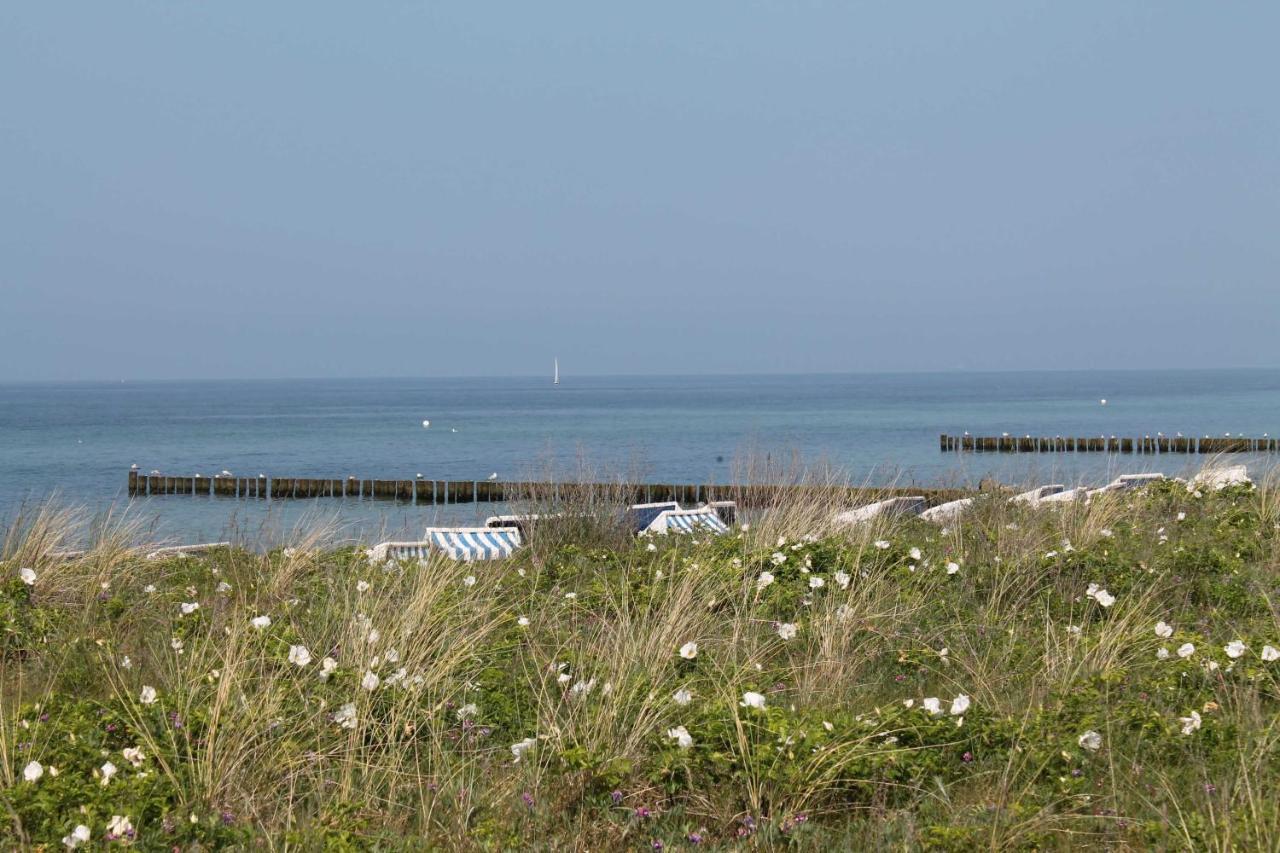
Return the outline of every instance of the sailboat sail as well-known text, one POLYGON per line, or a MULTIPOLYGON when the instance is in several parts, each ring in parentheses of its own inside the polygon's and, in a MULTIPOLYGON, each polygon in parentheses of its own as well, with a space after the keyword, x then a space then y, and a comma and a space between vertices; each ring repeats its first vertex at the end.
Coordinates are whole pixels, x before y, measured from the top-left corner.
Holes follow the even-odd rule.
POLYGON ((558 386, 560 379, 559 381, 558 358, 554 360, 554 371, 553 384, 558 386))

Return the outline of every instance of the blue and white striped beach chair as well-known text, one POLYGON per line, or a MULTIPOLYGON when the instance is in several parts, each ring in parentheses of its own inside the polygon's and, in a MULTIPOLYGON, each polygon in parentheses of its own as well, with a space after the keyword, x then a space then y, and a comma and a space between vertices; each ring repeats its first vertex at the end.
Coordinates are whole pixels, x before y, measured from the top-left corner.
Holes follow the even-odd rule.
POLYGON ((679 510, 679 504, 674 501, 638 504, 628 507, 626 513, 626 520, 628 525, 634 533, 640 533, 648 530, 657 517, 666 511, 679 510))
POLYGON ((431 551, 441 552, 456 560, 469 561, 509 558, 523 543, 519 529, 514 527, 456 527, 451 528, 426 528, 426 540, 414 542, 388 542, 377 545, 370 552, 370 560, 376 563, 388 560, 415 559, 426 559, 431 551))
POLYGON ((696 509, 680 510, 667 510, 660 513, 643 532, 647 533, 666 534, 672 533, 681 534, 706 533, 713 535, 720 535, 727 532, 729 528, 711 507, 701 507, 696 509))

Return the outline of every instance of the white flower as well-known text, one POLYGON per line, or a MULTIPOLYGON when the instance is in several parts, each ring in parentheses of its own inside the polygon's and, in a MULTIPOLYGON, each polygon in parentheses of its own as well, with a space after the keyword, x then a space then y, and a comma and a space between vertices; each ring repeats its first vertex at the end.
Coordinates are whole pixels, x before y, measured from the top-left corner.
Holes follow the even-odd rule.
POLYGON ((1186 513, 1182 511, 1177 513, 1177 521, 1183 521, 1186 517, 1186 513))
POLYGON ((157 692, 155 688, 148 685, 144 685, 141 690, 139 700, 142 704, 147 705, 153 704, 157 698, 157 692))
POLYGON ((35 570, 29 567, 24 567, 19 570, 19 576, 25 585, 32 586, 35 584, 37 577, 35 570))
POLYGON ((823 578, 815 575, 810 577, 809 582, 809 587, 812 589, 819 589, 826 585, 823 578))
POLYGON ((189 615, 199 609, 200 605, 198 602, 185 602, 180 604, 180 610, 182 615, 189 615))
POLYGON ((520 616, 517 620, 517 624, 521 627, 528 627, 530 624, 530 619, 526 616, 520 616))
POLYGON ((888 540, 878 540, 873 543, 875 548, 881 550, 885 550, 889 548, 891 544, 888 540))
POLYGON ((913 698, 909 698, 902 701, 905 708, 909 709, 915 706, 915 701, 913 698))
POLYGON ((842 604, 835 610, 835 616, 838 621, 847 621, 853 617, 853 609, 848 604, 842 604))
POLYGON ((366 638, 367 643, 372 644, 377 643, 380 638, 380 632, 376 629, 370 629, 366 638))
POLYGON ((74 849, 80 845, 88 842, 91 837, 90 829, 86 825, 78 824, 69 835, 63 837, 62 842, 68 849, 74 849))
POLYGON ((102 765, 100 769, 102 776, 100 784, 105 787, 107 786, 113 776, 117 773, 118 769, 112 762, 108 761, 102 765))
POLYGON ((776 631, 779 637, 784 640, 794 639, 797 634, 797 626, 793 623, 781 623, 776 626, 776 631))
POLYGON ((125 838, 130 837, 134 830, 134 828, 128 816, 113 815, 108 822, 106 829, 108 834, 112 835, 118 838, 125 838))
POLYGON ((787 560, 787 556, 780 552, 774 552, 771 556, 770 560, 773 565, 778 566, 782 565, 787 560))
POLYGON ((959 694, 952 701, 949 713, 953 716, 958 716, 964 714, 971 705, 970 697, 964 694, 959 694))
POLYGON ((1069 625, 1066 630, 1068 634, 1074 637, 1080 637, 1082 634, 1082 627, 1077 625, 1069 625))
POLYGON ((1163 638, 1167 638, 1171 636, 1173 632, 1172 626, 1163 621, 1158 621, 1155 627, 1155 633, 1157 637, 1163 638))
POLYGON ((228 593, 232 591, 232 587, 229 583, 224 580, 220 582, 216 588, 217 592, 224 594, 228 593))
POLYGON ((1078 737, 1078 742, 1079 746, 1090 751, 1096 751, 1101 748, 1103 741, 1101 734, 1093 730, 1088 730, 1078 737))
POLYGON ((1167 660, 1170 656, 1170 650, 1166 647, 1161 647, 1157 652, 1156 656, 1158 660, 1167 660))
POLYGON ((1241 640, 1233 640, 1223 648, 1228 657, 1234 659, 1241 657, 1247 651, 1247 647, 1241 640))
POLYGON ((463 580, 464 586, 470 587, 475 585, 476 581, 476 577, 473 575, 467 575, 463 580))
POLYGON ((385 654, 385 660, 390 663, 395 663, 399 662, 400 658, 398 650, 394 648, 389 648, 385 654))
POLYGON ((743 533, 749 531, 750 527, 750 523, 743 523, 740 525, 740 529, 743 533))
POLYGON ((524 752, 533 748, 536 744, 536 738, 530 737, 511 745, 510 749, 514 757, 514 763, 519 762, 524 752))
POLYGON ((764 695, 753 691, 745 691, 739 704, 743 707, 759 709, 764 709, 766 702, 764 695))
POLYGON ((936 697, 927 697, 922 702, 922 706, 926 711, 932 715, 938 715, 942 713, 942 710, 940 700, 936 697))
POLYGON ((30 782, 35 782, 44 775, 44 767, 37 761, 31 761, 24 767, 23 774, 25 781, 30 782))
POLYGON ((184 642, 180 637, 175 636, 171 638, 171 648, 178 654, 183 654, 184 650, 184 642))
POLYGON ((474 717, 478 712, 478 706, 474 703, 469 703, 457 709, 456 714, 458 720, 463 720, 474 717))
POLYGON ((367 591, 370 587, 369 583, 362 579, 357 582, 356 588, 358 592, 362 593, 367 591))
POLYGON ((563 595, 566 600, 575 600, 577 597, 577 592, 568 592, 563 595))
POLYGON ((1114 604, 1116 600, 1114 596, 1109 593, 1106 589, 1100 589, 1094 594, 1094 599, 1098 604, 1104 608, 1108 608, 1114 604))
POLYGON ((156 592, 156 586, 153 584, 148 584, 143 588, 144 593, 150 594, 156 592))
POLYGON ((1105 538, 1110 538, 1114 535, 1112 530, 1108 528, 1104 528, 1099 531, 1101 536, 1105 538))
POLYGON ((775 578, 771 572, 767 571, 763 571, 758 578, 756 585, 757 591, 763 590, 774 582, 775 578))
POLYGON ((1261 654, 1261 659, 1265 662, 1273 662, 1280 658, 1280 650, 1270 645, 1264 645, 1261 654))
POLYGON ((672 695, 672 699, 677 705, 684 706, 688 705, 692 699, 692 694, 687 688, 681 688, 672 695))
POLYGON ((337 661, 333 658, 327 656, 321 660, 320 675, 320 679, 325 682, 337 668, 337 661))
POLYGON ((694 743, 692 738, 685 726, 682 725, 677 727, 667 730, 668 737, 677 741, 678 745, 681 749, 689 749, 694 743))
POLYGON ((698 651, 698 642, 690 641, 680 647, 679 654, 683 659, 691 660, 697 657, 698 651))
POLYGON ((133 664, 130 656, 126 655, 121 658, 120 665, 122 668, 128 670, 132 668, 133 664))
POLYGON ((572 680, 572 675, 566 672, 567 673, 562 673, 557 676, 557 681, 561 684, 565 684, 572 680))
POLYGON ((250 620, 251 626, 260 630, 264 629, 270 626, 272 622, 271 618, 266 615, 259 615, 250 620))
POLYGON ((948 575, 953 575, 959 572, 960 566, 957 562, 951 561, 946 564, 946 570, 948 575))
POLYGON ((1179 721, 1182 725, 1181 730, 1181 734, 1185 736, 1190 735, 1197 730, 1201 728, 1202 720, 1200 714, 1193 709, 1187 717, 1179 717, 1179 721))
POLYGON ((366 671, 361 682, 361 686, 367 691, 373 691, 378 687, 380 680, 377 674, 370 671, 366 671))
POLYGON ((573 685, 570 689, 570 697, 580 698, 589 694, 596 684, 596 679, 592 679, 585 681, 580 680, 573 685))
POLYGON ((310 652, 304 645, 290 645, 288 656, 288 661, 301 667, 308 665, 312 659, 310 652))
POLYGON ((843 589, 847 589, 851 580, 850 575, 842 571, 837 571, 833 574, 833 578, 838 585, 843 589))
MULTIPOLYGON (((655 552, 657 549, 655 544, 651 542, 646 546, 646 550, 650 552, 655 552)), ((513 751, 515 748, 513 745, 513 751)), ((517 758, 518 761, 518 755, 517 758)))
POLYGON ((1181 645, 1176 651, 1177 655, 1181 658, 1185 659, 1190 657, 1195 651, 1195 647, 1192 643, 1188 642, 1181 645))
POLYGON ((355 729, 357 725, 356 709, 354 703, 346 703, 333 715, 333 721, 338 724, 341 728, 348 729, 355 729))
POLYGON ((912 547, 909 551, 909 558, 913 561, 918 562, 922 559, 922 554, 921 550, 917 547, 912 547))

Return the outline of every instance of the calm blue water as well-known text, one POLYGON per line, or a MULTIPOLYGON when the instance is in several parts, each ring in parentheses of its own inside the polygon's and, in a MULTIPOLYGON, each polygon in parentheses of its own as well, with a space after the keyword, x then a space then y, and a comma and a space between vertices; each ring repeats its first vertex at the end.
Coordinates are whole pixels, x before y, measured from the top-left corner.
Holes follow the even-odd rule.
MULTIPOLYGON (((941 454, 938 433, 1084 435, 1280 433, 1280 370, 1233 370, 575 378, 567 372, 559 388, 540 378, 180 382, 0 385, 0 519, 56 490, 64 499, 98 509, 120 499, 130 464, 175 474, 231 472, 244 475, 386 478, 484 479, 495 471, 504 479, 535 478, 550 467, 576 472, 584 460, 602 479, 624 475, 656 482, 730 482, 738 462, 747 454, 836 466, 856 482, 938 484, 974 482, 988 473, 1010 482, 1101 481, 1119 471, 1160 470, 1175 474, 1203 461, 1196 457, 941 454)), ((282 503, 172 496, 134 501, 130 511, 141 513, 163 534, 186 540, 222 536, 229 528, 285 530, 305 512, 335 515, 356 527, 409 532, 438 520, 474 521, 494 511, 486 505, 445 509, 338 500, 282 503)))

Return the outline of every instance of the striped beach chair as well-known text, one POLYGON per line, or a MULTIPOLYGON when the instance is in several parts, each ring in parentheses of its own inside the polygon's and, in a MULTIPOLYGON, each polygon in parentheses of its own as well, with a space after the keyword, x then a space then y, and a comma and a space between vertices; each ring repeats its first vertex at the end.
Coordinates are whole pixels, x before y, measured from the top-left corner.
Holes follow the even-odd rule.
POLYGON ((659 513, 643 532, 663 535, 671 533, 680 534, 707 533, 714 535, 721 535, 730 529, 711 506, 685 510, 681 509, 667 510, 659 513))
POLYGON ((425 559, 431 551, 441 552, 456 560, 471 561, 508 558, 523 544, 519 529, 515 527, 452 527, 448 528, 426 528, 424 540, 415 542, 384 542, 370 550, 370 560, 376 563, 388 560, 415 559, 425 559))
POLYGON ((626 511, 626 521, 631 530, 635 533, 645 532, 664 511, 680 511, 679 504, 673 500, 668 502, 646 503, 631 505, 626 511))

